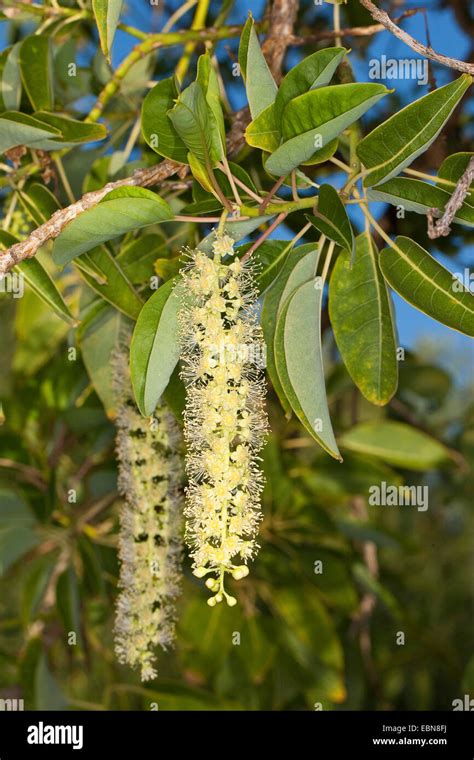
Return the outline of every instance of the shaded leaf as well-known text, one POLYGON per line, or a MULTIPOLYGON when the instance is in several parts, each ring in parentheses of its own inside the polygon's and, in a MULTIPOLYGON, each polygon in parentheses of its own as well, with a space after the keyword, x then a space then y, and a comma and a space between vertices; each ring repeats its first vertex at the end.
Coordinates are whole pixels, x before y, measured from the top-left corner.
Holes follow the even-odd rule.
MULTIPOLYGON (((452 194, 446 189, 416 179, 397 177, 368 190, 368 199, 376 201, 387 202, 397 206, 403 206, 405 210, 425 215, 432 208, 439 209, 442 213, 452 194)), ((474 226, 474 203, 465 201, 456 213, 452 221, 469 226, 474 226)))
POLYGON ((256 118, 262 111, 274 102, 277 91, 277 87, 261 49, 255 29, 253 18, 250 16, 246 23, 242 33, 239 51, 239 61, 246 88, 252 118, 256 118))
POLYGON ((132 383, 137 405, 144 416, 151 415, 168 384, 179 357, 178 332, 178 314, 180 306, 180 289, 176 287, 177 279, 173 278, 162 285, 145 304, 139 316, 133 333, 130 354, 130 364, 132 383))
POLYGON ((175 99, 179 96, 179 91, 175 76, 159 81, 149 92, 142 103, 141 122, 143 135, 147 143, 155 152, 164 157, 184 164, 188 162, 187 157, 188 151, 187 147, 180 137, 167 115, 168 111, 173 108, 175 99))
POLYGON ((92 0, 92 6, 99 34, 100 42, 102 51, 107 60, 110 62, 110 55, 113 42, 123 4, 123 0, 92 0))
POLYGON ((379 458, 392 465, 414 470, 424 470, 431 469, 447 459, 448 453, 445 447, 435 439, 424 433, 406 424, 393 421, 379 421, 359 424, 343 434, 340 438, 340 446, 355 452, 366 454, 379 458))
POLYGON ((314 227, 349 253, 352 261, 355 253, 355 240, 351 224, 344 205, 337 191, 332 185, 325 184, 320 187, 317 208, 312 215, 307 215, 307 219, 312 223, 314 227))
POLYGON ((52 110, 54 105, 54 93, 52 75, 52 57, 49 38, 47 35, 28 35, 21 44, 19 55, 19 64, 23 85, 34 110, 52 110))

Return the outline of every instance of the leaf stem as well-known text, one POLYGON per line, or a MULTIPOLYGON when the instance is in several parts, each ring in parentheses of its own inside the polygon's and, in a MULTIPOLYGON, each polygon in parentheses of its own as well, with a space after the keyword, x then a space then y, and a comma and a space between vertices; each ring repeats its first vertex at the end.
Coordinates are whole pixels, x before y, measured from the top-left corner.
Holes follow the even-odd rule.
POLYGON ((241 259, 243 263, 249 259, 250 257, 279 225, 286 217, 288 213, 283 212, 272 222, 262 234, 254 243, 241 259))

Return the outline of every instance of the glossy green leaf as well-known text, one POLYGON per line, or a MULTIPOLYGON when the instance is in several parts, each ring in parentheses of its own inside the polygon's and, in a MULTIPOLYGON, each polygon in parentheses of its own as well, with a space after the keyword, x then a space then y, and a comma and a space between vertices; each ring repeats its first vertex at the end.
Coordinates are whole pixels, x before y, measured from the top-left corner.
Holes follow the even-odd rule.
POLYGON ((10 111, 2 114, 0 118, 0 153, 3 153, 13 147, 21 145, 38 149, 47 149, 51 142, 50 138, 61 138, 60 131, 31 116, 14 111, 10 111))
POLYGON ((473 80, 469 75, 464 74, 456 80, 432 92, 404 108, 377 127, 357 145, 357 154, 368 173, 364 180, 365 187, 373 186, 392 178, 408 166, 432 144, 442 129, 473 80))
POLYGON ((325 184, 320 187, 317 208, 312 215, 307 215, 307 219, 311 222, 316 229, 345 250, 349 252, 352 261, 355 253, 355 240, 351 224, 346 210, 337 191, 332 185, 325 184))
POLYGON ((52 110, 54 106, 54 93, 52 77, 52 57, 49 37, 45 35, 36 35, 28 35, 21 44, 19 55, 19 64, 23 85, 34 110, 52 110))
MULTIPOLYGON (((386 202, 396 206, 401 206, 406 210, 426 215, 429 210, 434 208, 442 212, 451 196, 449 191, 423 181, 409 178, 397 177, 368 190, 368 200, 386 202)), ((465 201, 456 213, 453 221, 470 227, 474 226, 474 204, 465 201)))
POLYGON ((151 415, 168 384, 179 357, 178 332, 178 314, 180 306, 180 289, 174 277, 162 285, 145 304, 140 314, 132 336, 130 359, 131 378, 136 401, 141 413, 145 416, 151 415))
POLYGON ((344 251, 339 254, 332 272, 329 289, 329 314, 339 352, 352 378, 362 393, 373 404, 384 405, 391 399, 397 388, 398 377, 397 346, 389 293, 378 265, 378 252, 370 235, 363 233, 357 237, 355 258, 351 269, 349 252, 344 251))
POLYGON ((266 164, 268 171, 279 176, 285 175, 304 162, 310 160, 317 150, 325 147, 351 124, 362 116, 368 109, 389 92, 383 85, 369 83, 367 84, 350 84, 331 86, 313 90, 294 99, 286 107, 282 121, 282 131, 283 143, 269 158, 266 164))
POLYGON ((92 6, 99 34, 100 42, 102 51, 107 60, 110 61, 111 50, 121 11, 122 10, 123 0, 92 0, 92 6))
POLYGON ((379 458, 392 465, 414 470, 427 470, 437 466, 448 457, 447 449, 435 439, 423 432, 403 423, 392 421, 380 421, 363 423, 352 428, 340 437, 340 443, 342 447, 358 453, 369 455, 379 458))
POLYGON ((305 58, 298 64, 292 68, 284 78, 277 93, 274 106, 275 112, 275 121, 277 125, 281 125, 284 110, 291 100, 311 90, 327 85, 331 80, 339 63, 348 51, 341 47, 334 47, 321 49, 305 58))
POLYGON ((168 204, 157 195, 150 191, 143 188, 126 187, 118 189, 111 192, 96 206, 85 211, 68 224, 55 241, 53 248, 53 258, 58 265, 63 266, 82 253, 89 250, 98 244, 117 237, 129 231, 146 226, 163 222, 173 218, 173 213, 168 204))
POLYGON ((293 410, 312 437, 333 457, 342 461, 333 432, 327 401, 322 357, 321 334, 321 308, 323 291, 321 287, 316 287, 313 279, 298 288, 286 301, 279 315, 275 335, 275 363, 282 387, 293 410))
POLYGON ((246 87, 247 96, 252 117, 254 119, 266 108, 274 102, 277 91, 277 87, 261 49, 251 16, 247 21, 242 34, 241 43, 239 51, 239 61, 246 87))
POLYGON ((179 91, 175 77, 169 77, 158 82, 149 92, 143 101, 141 117, 142 132, 147 143, 155 152, 164 157, 185 164, 187 163, 188 148, 182 140, 167 115, 168 111, 173 108, 175 99, 179 96, 179 91))
POLYGON ((194 82, 181 92, 174 107, 168 112, 168 116, 181 139, 196 159, 205 167, 210 163, 213 165, 223 157, 223 150, 221 140, 217 141, 218 127, 213 113, 207 102, 205 95, 201 86, 198 82, 194 82))
MULTIPOLYGON (((436 180, 442 180, 441 186, 450 192, 455 189, 457 183, 466 170, 470 160, 474 155, 474 153, 465 151, 453 154, 445 159, 439 168, 436 180)), ((472 198, 474 194, 474 182, 472 182, 470 194, 472 198)))
POLYGON ((407 301, 424 313, 451 328, 474 337, 474 296, 446 269, 416 242, 406 237, 400 236, 395 239, 394 246, 381 250, 379 262, 381 270, 389 285, 407 301))

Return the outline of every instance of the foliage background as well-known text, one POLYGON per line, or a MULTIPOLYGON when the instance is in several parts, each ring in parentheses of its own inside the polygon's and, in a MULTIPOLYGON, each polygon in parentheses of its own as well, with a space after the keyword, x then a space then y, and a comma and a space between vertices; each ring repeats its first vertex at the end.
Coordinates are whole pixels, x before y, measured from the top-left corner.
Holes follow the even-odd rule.
MULTIPOLYGON (((247 579, 239 582, 239 606, 208 609, 204 592, 186 567, 176 651, 159 656, 159 678, 147 687, 114 660, 112 628, 117 579, 116 538, 118 505, 114 456, 114 429, 90 383, 80 352, 70 361, 73 333, 29 290, 21 300, 0 295, 1 391, 4 419, 0 432, 0 561, 2 569, 0 631, 0 697, 23 697, 27 709, 150 709, 156 702, 160 709, 313 709, 318 702, 326 709, 451 709, 452 701, 474 691, 473 631, 474 589, 472 486, 468 464, 474 451, 472 373, 472 349, 467 340, 430 321, 396 299, 400 344, 407 348, 396 399, 384 410, 368 405, 357 391, 340 363, 329 330, 325 342, 327 384, 334 427, 340 433, 358 422, 387 418, 411 422, 445 443, 453 454, 442 467, 417 472, 416 451, 408 469, 395 468, 377 458, 345 452, 344 465, 336 464, 304 437, 298 422, 285 420, 271 392, 269 406, 272 435, 263 455, 267 484, 264 495, 260 553, 247 579), (429 509, 368 506, 368 489, 383 479, 392 484, 429 485, 429 509), (360 607, 374 599, 373 613, 365 619, 360 607), (373 576, 373 546, 378 554, 378 577, 373 576), (77 489, 77 503, 68 503, 68 490, 77 489), (396 645, 397 632, 405 632, 405 646, 396 645), (70 630, 77 633, 77 645, 67 644, 70 630), (323 574, 313 572, 317 560, 323 561, 323 574)), ((137 117, 147 81, 169 75, 180 58, 180 47, 141 62, 132 70, 123 95, 112 100, 106 114, 114 134, 107 147, 71 151, 63 161, 75 197, 85 189, 103 185, 137 117)), ((81 69, 74 92, 64 90, 59 70, 55 87, 78 119, 87 114, 110 74, 91 22, 58 39, 71 50, 81 69)), ((474 23, 461 3, 434 2, 428 11, 431 31, 443 52, 470 59, 465 35, 474 23)), ((469 104, 416 166, 423 171, 431 171, 449 153, 470 148, 469 104)), ((390 50, 390 55, 407 55, 386 33, 365 41, 353 40, 358 80, 367 80, 368 59, 390 50)), ((157 31, 178 3, 167 2, 165 9, 131 2, 123 20, 145 31, 157 31)), ((437 242, 439 258, 453 271, 462 271, 467 262, 469 235, 458 226, 449 239, 437 242)), ((244 88, 231 71, 238 41, 220 43, 217 50, 232 109, 244 105, 244 88)), ((425 219, 414 214, 398 222, 392 210, 379 207, 386 228, 426 242, 425 219)), ((159 255, 165 259, 184 242, 195 242, 197 230, 165 225, 165 238, 175 238, 159 255)), ((155 160, 140 141, 114 176, 127 176, 137 164, 155 160)), ((325 26, 330 16, 302 1, 299 27, 325 26)), ((249 8, 259 18, 264 3, 232 3, 228 23, 243 23, 249 8)), ((6 45, 31 32, 31 25, 2 22, 1 31, 6 45)), ((412 83, 398 83, 391 109, 415 97, 412 83)), ((112 62, 114 67, 134 42, 119 30, 112 62)), ((363 23, 358 4, 352 3, 345 9, 347 25, 363 23)), ((415 17, 406 25, 423 38, 422 19, 415 17)), ((289 52, 289 66, 314 47, 289 52)), ((62 202, 68 203, 60 182, 54 187, 62 202)), ((63 286, 74 288, 72 276, 65 271, 63 286)), ((214 18, 222 3, 212 3, 210 17, 214 18)), ((441 85, 449 73, 435 69, 441 85)))

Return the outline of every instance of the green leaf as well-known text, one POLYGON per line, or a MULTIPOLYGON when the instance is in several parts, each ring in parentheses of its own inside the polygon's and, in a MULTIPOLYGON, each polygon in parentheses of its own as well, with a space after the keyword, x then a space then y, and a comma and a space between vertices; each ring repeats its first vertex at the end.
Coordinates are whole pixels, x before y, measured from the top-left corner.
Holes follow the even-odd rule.
POLYGON ((339 352, 353 380, 362 393, 372 404, 383 405, 389 402, 397 389, 398 375, 398 364, 396 356, 396 339, 389 293, 379 268, 377 249, 370 235, 363 233, 357 237, 355 259, 351 270, 349 254, 345 251, 338 256, 331 276, 329 290, 329 314, 339 352))
MULTIPOLYGON (((278 275, 281 270, 288 253, 288 241, 267 240, 252 254, 252 263, 255 268, 255 274, 254 278, 259 294, 264 293, 278 275)), ((248 243, 241 246, 236 249, 236 254, 241 257, 248 251, 252 244, 248 243)))
POLYGON ((145 416, 151 415, 168 384, 172 373, 178 361, 180 351, 178 343, 178 314, 180 306, 180 289, 177 278, 173 278, 162 285, 145 304, 139 316, 133 333, 130 354, 131 378, 136 401, 141 413, 145 416))
POLYGON ((261 49, 254 26, 253 18, 249 17, 242 33, 241 42, 239 50, 239 61, 246 88, 251 114, 253 119, 274 102, 277 91, 277 87, 261 49))
POLYGON ((334 458, 342 461, 333 432, 327 402, 322 356, 321 335, 321 310, 323 289, 315 286, 315 280, 310 280, 298 288, 286 301, 279 315, 275 336, 275 363, 282 387, 293 410, 312 437, 334 458))
POLYGON ((16 110, 20 107, 21 95, 21 78, 19 66, 19 50, 22 43, 17 43, 11 47, 5 49, 0 55, 0 111, 16 110))
POLYGON ((448 453, 446 448, 434 438, 406 424, 392 421, 379 421, 359 424, 340 436, 340 446, 352 451, 373 456, 393 465, 413 470, 427 470, 435 467, 448 458, 448 453))
POLYGON ((351 224, 344 205, 338 193, 332 185, 325 184, 320 187, 317 208, 313 215, 307 215, 307 219, 312 223, 314 227, 349 253, 352 261, 355 254, 355 240, 351 224))
POLYGON ((35 707, 37 710, 62 711, 67 708, 67 701, 50 671, 48 665, 45 654, 42 653, 37 666, 35 676, 35 707))
POLYGON ((222 145, 215 140, 218 129, 214 115, 206 100, 202 87, 198 82, 194 82, 180 93, 174 108, 168 111, 168 116, 183 142, 198 161, 204 166, 213 165, 223 157, 222 145))
MULTIPOLYGON (((69 310, 54 282, 37 258, 32 258, 23 261, 14 268, 14 271, 19 272, 32 290, 51 308, 63 319, 70 324, 76 324, 76 320, 69 310)), ((0 248, 5 249, 18 242, 14 236, 0 229, 0 248)))
POLYGON ((434 319, 460 332, 474 337, 474 296, 446 269, 416 242, 406 237, 400 236, 395 239, 393 246, 381 250, 379 262, 382 273, 389 284, 395 290, 407 301, 418 309, 434 319))
POLYGON ((106 59, 110 62, 110 55, 112 46, 120 15, 122 8, 123 0, 92 0, 92 6, 99 34, 100 42, 102 51, 106 59))
POLYGON ((100 295, 103 299, 132 319, 136 320, 144 303, 122 269, 119 262, 108 250, 105 246, 98 246, 88 253, 86 261, 81 257, 76 258, 74 262, 77 266, 80 261, 79 267, 81 275, 90 288, 100 295), (103 282, 98 281, 97 273, 102 278, 103 282))
POLYGON ((200 56, 198 60, 197 75, 196 80, 201 86, 205 96, 208 105, 214 117, 211 121, 211 127, 214 133, 213 139, 220 148, 221 153, 225 155, 226 137, 226 132, 223 112, 221 104, 219 85, 216 73, 213 67, 210 54, 207 51, 206 54, 200 56))
POLYGON ((431 145, 441 131, 462 97, 472 82, 472 77, 465 73, 456 80, 434 91, 407 106, 380 125, 361 141, 357 148, 357 154, 368 173, 363 182, 366 187, 373 186, 392 178, 408 166, 431 145))
MULTIPOLYGON (((454 190, 457 183, 466 170, 470 160, 474 156, 474 152, 460 152, 447 157, 439 168, 437 178, 433 178, 436 181, 442 180, 441 186, 450 193, 454 190)), ((470 196, 474 204, 474 181, 471 184, 470 196)))
POLYGON ((80 601, 77 577, 73 566, 69 565, 67 569, 59 576, 56 586, 56 607, 67 635, 72 632, 76 634, 77 644, 82 647, 80 608, 80 601))
POLYGON ((331 80, 337 67, 348 50, 341 47, 334 47, 320 50, 307 57, 291 69, 284 78, 277 93, 274 105, 276 126, 281 125, 284 110, 290 101, 308 91, 327 85, 331 80))
POLYGON ((157 195, 150 191, 143 188, 125 187, 111 192, 96 206, 85 211, 68 224, 55 241, 53 247, 53 260, 60 266, 64 266, 77 256, 94 247, 99 243, 115 238, 129 231, 146 226, 163 222, 173 218, 173 213, 168 204, 157 195))
POLYGON ((169 244, 166 238, 160 234, 152 233, 153 234, 140 235, 128 243, 122 246, 116 257, 117 262, 120 266, 123 272, 132 284, 142 284, 149 280, 155 274, 154 264, 157 259, 168 255, 169 249, 169 244))
POLYGON ((78 332, 78 339, 84 364, 92 384, 109 418, 114 418, 116 410, 116 396, 113 389, 114 375, 114 367, 111 359, 119 344, 119 340, 124 324, 124 319, 118 311, 103 302, 99 302, 92 312, 82 322, 78 332))
POLYGON ((286 413, 291 412, 291 407, 285 394, 276 368, 274 346, 277 318, 283 304, 282 296, 285 292, 285 300, 300 285, 313 276, 316 270, 317 263, 314 259, 314 255, 320 250, 313 244, 299 246, 291 249, 291 244, 287 243, 281 254, 283 261, 279 274, 266 294, 263 303, 261 319, 261 324, 266 345, 267 371, 282 406, 286 413), (311 265, 311 273, 307 276, 306 264, 302 264, 307 258, 311 265), (293 286, 286 285, 291 277, 293 286))
POLYGON ((310 91, 292 100, 285 109, 282 121, 282 131, 283 143, 269 158, 266 163, 267 170, 279 176, 285 175, 304 162, 310 160, 317 150, 325 147, 350 125, 357 120, 373 105, 389 92, 383 85, 368 83, 366 84, 349 84, 330 86, 310 91))
POLYGON ((34 114, 35 118, 61 132, 61 137, 57 139, 56 148, 73 147, 78 144, 97 141, 106 137, 107 131, 103 124, 96 124, 80 121, 44 111, 39 111, 34 114))
POLYGON ((0 118, 0 153, 3 153, 13 147, 21 145, 38 149, 47 149, 52 141, 48 138, 61 137, 60 131, 31 116, 14 111, 10 111, 2 114, 0 118))
POLYGON ((181 163, 186 164, 188 151, 187 147, 180 137, 167 115, 168 111, 173 108, 174 102, 180 93, 174 76, 158 82, 149 92, 143 101, 141 117, 142 132, 147 143, 155 152, 164 157, 181 163))
POLYGON ((245 138, 248 144, 253 147, 259 148, 267 152, 271 153, 277 150, 280 144, 281 138, 281 134, 276 122, 275 115, 275 106, 272 104, 261 112, 248 126, 245 133, 245 138))
MULTIPOLYGON (((402 206, 406 210, 425 215, 430 209, 435 208, 442 213, 452 194, 445 189, 416 179, 397 177, 368 190, 368 200, 386 202, 396 206, 402 206)), ((464 201, 462 205, 457 211, 453 221, 470 227, 474 227, 474 202, 464 201)))
POLYGON ((49 36, 36 34, 27 36, 21 44, 19 55, 19 64, 23 85, 34 110, 52 110, 54 106, 54 92, 52 74, 52 57, 49 36))
POLYGON ((26 504, 14 491, 0 488, 0 576, 4 574, 22 555, 29 551, 40 542, 40 537, 35 528, 37 524, 35 517, 26 504))

